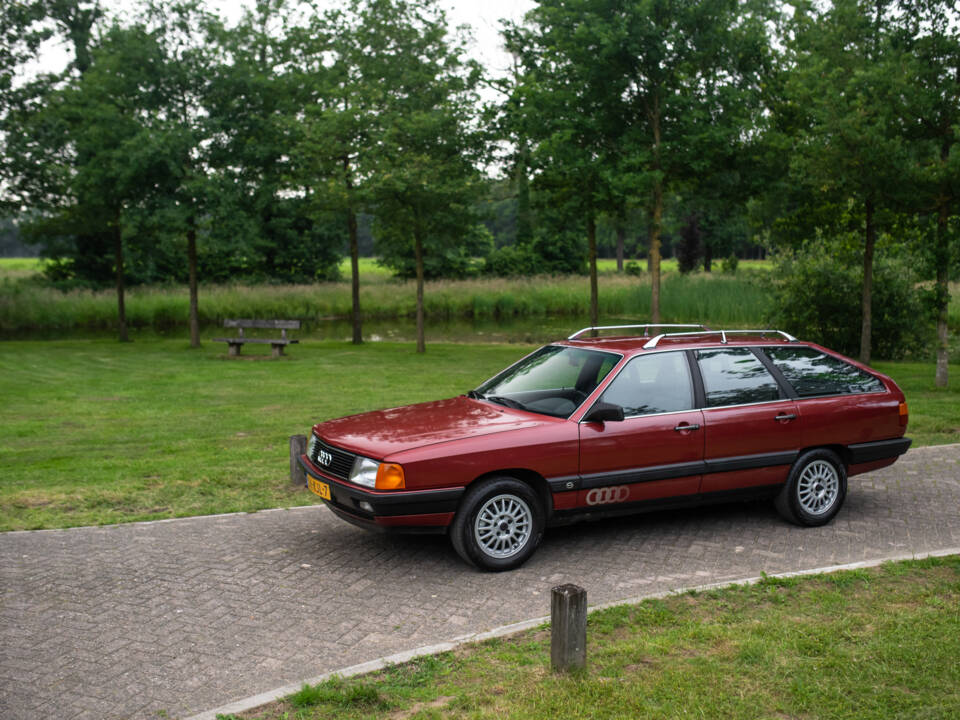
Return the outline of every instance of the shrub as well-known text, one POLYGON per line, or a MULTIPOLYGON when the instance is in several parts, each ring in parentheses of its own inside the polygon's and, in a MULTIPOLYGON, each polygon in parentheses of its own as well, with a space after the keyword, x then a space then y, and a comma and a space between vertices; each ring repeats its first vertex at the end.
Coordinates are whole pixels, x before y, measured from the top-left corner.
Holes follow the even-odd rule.
POLYGON ((735 254, 731 254, 728 258, 723 259, 721 269, 722 273, 732 275, 736 274, 739 262, 738 258, 735 254))
MULTIPOLYGON (((808 340, 812 340, 851 356, 859 355, 861 326, 862 267, 839 263, 825 243, 818 243, 799 252, 778 258, 773 276, 774 299, 769 318, 774 326, 808 340)), ((902 260, 880 258, 875 262, 872 298, 872 356, 895 360, 921 350, 929 335, 929 312, 924 310, 912 269, 902 260)))
POLYGON ((493 251, 485 258, 482 270, 482 274, 502 277, 525 276, 532 276, 545 272, 541 258, 527 246, 506 246, 493 251))
POLYGON ((627 275, 634 276, 641 276, 643 273, 643 269, 640 263, 636 261, 628 261, 625 266, 625 271, 627 275))

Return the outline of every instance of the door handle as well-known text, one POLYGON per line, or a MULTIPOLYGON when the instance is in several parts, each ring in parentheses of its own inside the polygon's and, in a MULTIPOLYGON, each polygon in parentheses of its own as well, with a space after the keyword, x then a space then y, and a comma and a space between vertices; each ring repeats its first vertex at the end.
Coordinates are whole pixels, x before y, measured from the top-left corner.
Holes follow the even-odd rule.
POLYGON ((788 414, 782 413, 777 415, 774 419, 779 422, 785 422, 797 419, 796 418, 796 414, 788 414))
POLYGON ((699 430, 700 426, 699 424, 680 424, 673 429, 678 432, 699 430))

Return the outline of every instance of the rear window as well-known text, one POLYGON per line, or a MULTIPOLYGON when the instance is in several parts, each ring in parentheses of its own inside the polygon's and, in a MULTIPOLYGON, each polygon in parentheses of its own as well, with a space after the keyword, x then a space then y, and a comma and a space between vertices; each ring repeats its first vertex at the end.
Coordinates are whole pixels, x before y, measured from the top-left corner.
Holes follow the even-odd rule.
POLYGON ((774 401, 780 399, 779 385, 756 356, 747 348, 698 350, 696 354, 704 384, 707 407, 716 407, 774 401))
POLYGON ((765 353, 793 387, 799 397, 808 397, 875 392, 884 391, 884 386, 879 379, 844 361, 810 347, 780 347, 776 348, 764 348, 765 353))

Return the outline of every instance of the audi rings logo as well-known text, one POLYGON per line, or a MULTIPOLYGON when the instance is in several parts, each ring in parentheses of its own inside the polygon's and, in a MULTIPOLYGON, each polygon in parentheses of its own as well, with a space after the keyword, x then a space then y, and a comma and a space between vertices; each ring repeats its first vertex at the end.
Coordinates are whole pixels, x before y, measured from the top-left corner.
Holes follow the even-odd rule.
POLYGON ((324 466, 328 466, 333 460, 332 454, 324 450, 320 450, 317 455, 317 459, 320 464, 324 466))
POLYGON ((629 497, 629 488, 624 485, 592 489, 587 493, 586 500, 587 504, 592 506, 595 505, 623 502, 629 497))

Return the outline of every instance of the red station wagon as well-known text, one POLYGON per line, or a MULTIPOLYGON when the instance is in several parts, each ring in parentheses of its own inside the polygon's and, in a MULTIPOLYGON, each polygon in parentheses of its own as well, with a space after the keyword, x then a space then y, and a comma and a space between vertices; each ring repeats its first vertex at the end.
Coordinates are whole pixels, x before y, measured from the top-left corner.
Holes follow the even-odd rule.
POLYGON ((813 343, 801 342, 780 330, 709 330, 699 326, 646 325, 587 328, 565 340, 540 348, 470 392, 459 397, 340 418, 315 425, 302 461, 310 488, 342 519, 370 529, 447 533, 460 556, 484 570, 507 570, 518 566, 533 554, 547 526, 649 510, 769 496, 785 519, 803 526, 825 525, 839 512, 847 492, 847 477, 892 464, 911 444, 904 436, 908 418, 905 396, 891 378, 813 343))

